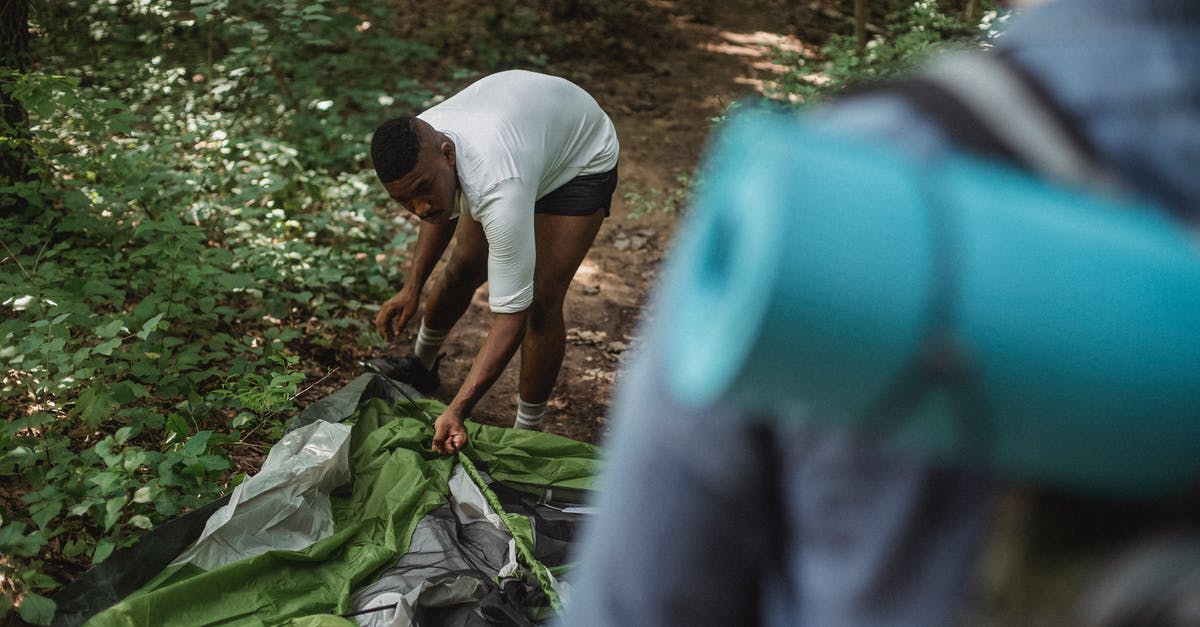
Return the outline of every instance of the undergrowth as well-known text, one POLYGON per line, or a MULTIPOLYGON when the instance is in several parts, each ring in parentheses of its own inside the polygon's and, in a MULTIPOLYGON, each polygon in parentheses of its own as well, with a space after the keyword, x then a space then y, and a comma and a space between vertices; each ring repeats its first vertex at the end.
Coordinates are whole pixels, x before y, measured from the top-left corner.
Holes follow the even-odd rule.
POLYGON ((386 208, 366 156, 370 132, 384 118, 420 110, 473 75, 516 58, 504 43, 530 27, 523 19, 493 11, 468 25, 478 34, 499 23, 507 30, 480 43, 487 59, 477 68, 443 66, 437 41, 397 37, 406 27, 390 3, 345 3, 322 0, 139 0, 135 2, 66 0, 32 3, 30 71, 0 70, 0 88, 26 110, 29 121, 20 128, 0 122, 0 152, 25 164, 24 172, 0 172, 0 417, 0 616, 46 625, 54 615, 53 591, 167 519, 227 492, 254 468, 298 406, 297 397, 334 366, 301 361, 299 348, 380 347, 369 321, 377 305, 400 285, 399 259, 416 235, 411 223, 386 208), (421 82, 404 68, 422 69, 421 82))

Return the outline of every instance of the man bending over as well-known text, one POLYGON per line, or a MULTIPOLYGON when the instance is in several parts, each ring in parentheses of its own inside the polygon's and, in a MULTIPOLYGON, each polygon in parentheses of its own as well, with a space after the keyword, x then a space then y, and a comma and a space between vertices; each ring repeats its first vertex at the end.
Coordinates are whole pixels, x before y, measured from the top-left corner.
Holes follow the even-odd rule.
POLYGON ((439 280, 431 285, 412 354, 372 361, 385 374, 428 394, 437 388, 440 349, 449 331, 466 311, 477 288, 488 281, 492 324, 464 382, 436 423, 432 449, 443 455, 455 453, 468 443, 464 421, 520 347, 521 355, 516 428, 538 429, 561 365, 565 347, 563 304, 566 291, 609 210, 617 179, 618 141, 613 124, 591 96, 568 80, 516 69, 490 75, 415 117, 394 118, 380 125, 372 139, 371 152, 376 173, 389 195, 422 220, 411 269, 401 290, 383 304, 375 320, 376 328, 389 342, 398 336, 417 312, 423 288, 452 238, 456 242, 439 280))

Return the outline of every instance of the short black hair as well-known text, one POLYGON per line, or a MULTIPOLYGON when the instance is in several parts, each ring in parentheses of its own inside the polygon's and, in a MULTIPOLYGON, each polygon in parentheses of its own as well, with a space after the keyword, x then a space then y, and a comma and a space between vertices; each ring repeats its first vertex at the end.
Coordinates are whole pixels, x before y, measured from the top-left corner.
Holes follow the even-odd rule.
POLYGON ((376 129, 371 139, 371 158, 377 175, 381 182, 387 183, 400 179, 411 171, 417 163, 421 145, 416 117, 409 116, 388 119, 376 129))

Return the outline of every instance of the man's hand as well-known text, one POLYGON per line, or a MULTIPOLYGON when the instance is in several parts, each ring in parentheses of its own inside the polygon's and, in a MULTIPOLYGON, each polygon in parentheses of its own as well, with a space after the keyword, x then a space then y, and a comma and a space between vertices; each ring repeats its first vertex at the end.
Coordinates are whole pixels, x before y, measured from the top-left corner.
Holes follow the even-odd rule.
POLYGON ((391 341, 401 333, 416 313, 418 309, 420 297, 419 293, 411 291, 407 286, 383 304, 375 318, 375 327, 385 340, 391 341))
POLYGON ((451 455, 461 450, 467 445, 468 437, 464 424, 464 419, 456 413, 448 411, 439 416, 434 423, 435 432, 432 447, 435 452, 444 456, 451 455))

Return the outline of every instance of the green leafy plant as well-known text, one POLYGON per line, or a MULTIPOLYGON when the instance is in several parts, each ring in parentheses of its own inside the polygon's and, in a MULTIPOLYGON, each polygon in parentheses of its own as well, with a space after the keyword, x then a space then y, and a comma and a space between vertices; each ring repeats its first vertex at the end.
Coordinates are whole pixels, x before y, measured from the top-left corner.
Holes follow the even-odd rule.
POLYGON ((775 63, 788 69, 779 75, 769 89, 768 96, 784 102, 805 103, 843 89, 852 84, 882 79, 904 72, 935 50, 950 43, 972 41, 989 32, 998 15, 994 9, 983 13, 979 22, 968 24, 962 11, 949 11, 937 0, 917 0, 901 3, 899 8, 888 13, 882 22, 887 25, 885 31, 874 33, 860 54, 856 37, 851 34, 834 34, 814 61, 797 51, 775 49, 772 56, 775 63))
POLYGON ((223 386, 213 393, 215 398, 225 401, 239 411, 229 424, 234 429, 229 435, 243 442, 260 429, 265 428, 267 438, 273 442, 282 435, 283 419, 293 413, 297 408, 294 402, 298 392, 298 386, 305 378, 306 374, 292 369, 298 361, 298 357, 277 353, 269 357, 269 362, 275 366, 269 374, 248 373, 243 375, 227 377, 223 386), (242 430, 247 428, 248 432, 243 434, 242 430))

